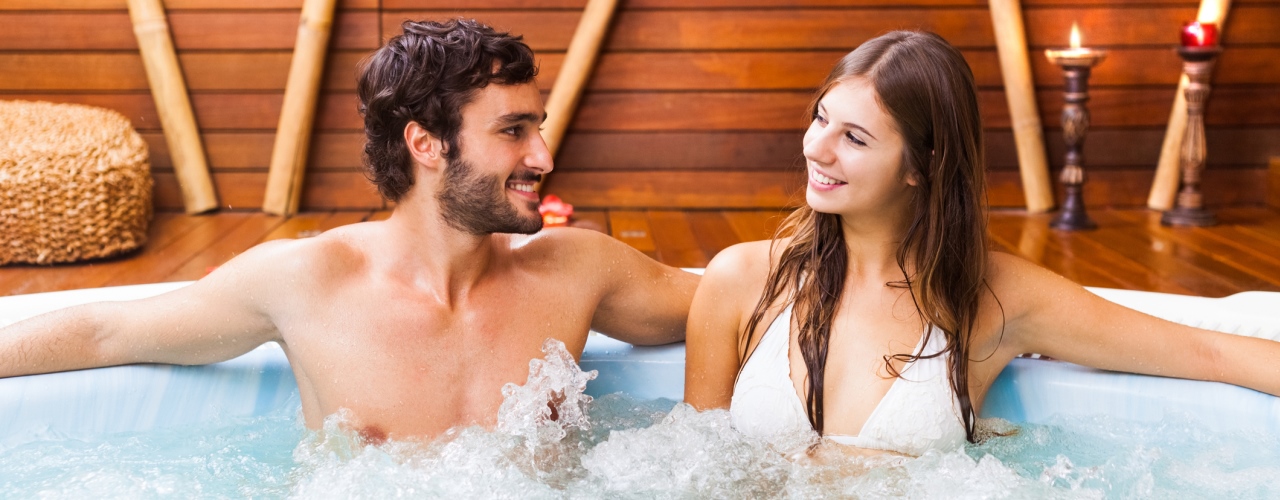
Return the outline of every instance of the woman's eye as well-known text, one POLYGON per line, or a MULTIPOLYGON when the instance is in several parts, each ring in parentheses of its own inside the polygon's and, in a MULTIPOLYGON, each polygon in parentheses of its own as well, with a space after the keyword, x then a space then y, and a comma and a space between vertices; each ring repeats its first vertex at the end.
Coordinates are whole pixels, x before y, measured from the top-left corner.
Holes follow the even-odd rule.
POLYGON ((817 121, 820 124, 824 125, 826 124, 826 120, 822 115, 815 113, 813 116, 813 121, 817 121))
POLYGON ((846 132, 845 136, 849 140, 855 144, 859 146, 866 146, 866 143, 860 140, 851 133, 846 132))

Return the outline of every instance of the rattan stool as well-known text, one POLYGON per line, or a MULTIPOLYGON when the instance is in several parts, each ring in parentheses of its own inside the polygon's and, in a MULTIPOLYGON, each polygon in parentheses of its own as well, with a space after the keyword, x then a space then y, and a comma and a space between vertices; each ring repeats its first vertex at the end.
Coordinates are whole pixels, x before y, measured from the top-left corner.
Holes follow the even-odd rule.
POLYGON ((0 265, 12 263, 50 264, 106 257, 135 249, 145 243, 152 210, 152 181, 146 144, 124 116, 114 111, 82 105, 0 100, 0 265))

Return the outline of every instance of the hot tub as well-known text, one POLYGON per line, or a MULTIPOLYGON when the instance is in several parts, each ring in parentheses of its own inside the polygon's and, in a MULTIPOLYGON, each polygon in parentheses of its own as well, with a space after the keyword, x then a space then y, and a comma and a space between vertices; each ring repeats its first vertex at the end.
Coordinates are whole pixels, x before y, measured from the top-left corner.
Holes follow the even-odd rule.
MULTIPOLYGON (((234 360, 203 366, 136 365, 13 378, 0 380, 0 450, 49 436, 77 438, 115 432, 159 429, 229 417, 263 415, 297 403, 296 383, 280 347, 270 342, 234 360)), ((1060 361, 1020 358, 1010 364, 990 390, 982 416, 1039 424, 1062 416, 1107 415, 1126 420, 1152 423, 1175 411, 1222 429, 1256 429, 1280 435, 1280 398, 1230 385, 1100 371, 1060 361)), ((1280 293, 1248 292, 1218 299, 1107 289, 1091 289, 1104 298, 1170 320, 1221 331, 1280 340, 1280 293)), ((589 395, 625 392, 639 399, 680 399, 684 388, 684 346, 638 347, 592 333, 580 362, 584 370, 599 370, 599 377, 588 386, 589 395)), ((167 283, 35 294, 0 298, 0 325, 55 309, 93 301, 134 299, 167 292, 190 283, 167 283)))

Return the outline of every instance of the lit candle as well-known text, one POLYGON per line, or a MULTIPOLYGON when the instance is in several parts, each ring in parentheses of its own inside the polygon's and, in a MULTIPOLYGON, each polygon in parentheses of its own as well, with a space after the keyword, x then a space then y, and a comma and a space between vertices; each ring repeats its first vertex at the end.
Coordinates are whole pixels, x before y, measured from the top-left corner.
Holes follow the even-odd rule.
POLYGON ((1103 57, 1105 51, 1081 47, 1081 34, 1077 23, 1073 23, 1072 29, 1070 35, 1070 48, 1064 49, 1050 49, 1046 50, 1046 55, 1057 64, 1062 60, 1080 60, 1091 59, 1103 57))
POLYGON ((1216 45, 1217 41, 1217 28, 1215 24, 1193 21, 1185 24, 1181 31, 1181 45, 1184 47, 1212 47, 1216 45))
POLYGON ((1069 39, 1070 45, 1070 49, 1064 52, 1064 55, 1069 57, 1074 56, 1081 56, 1087 54, 1088 50, 1081 48, 1081 35, 1078 26, 1078 24, 1073 22, 1073 24, 1069 39))

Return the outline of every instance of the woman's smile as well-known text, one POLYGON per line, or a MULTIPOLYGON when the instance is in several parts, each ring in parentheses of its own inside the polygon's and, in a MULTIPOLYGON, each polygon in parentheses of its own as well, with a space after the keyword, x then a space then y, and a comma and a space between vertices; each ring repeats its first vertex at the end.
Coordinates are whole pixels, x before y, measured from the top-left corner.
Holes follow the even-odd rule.
POLYGON ((838 180, 828 176, 811 167, 809 170, 809 184, 811 188, 822 191, 830 191, 848 184, 847 182, 838 180))

